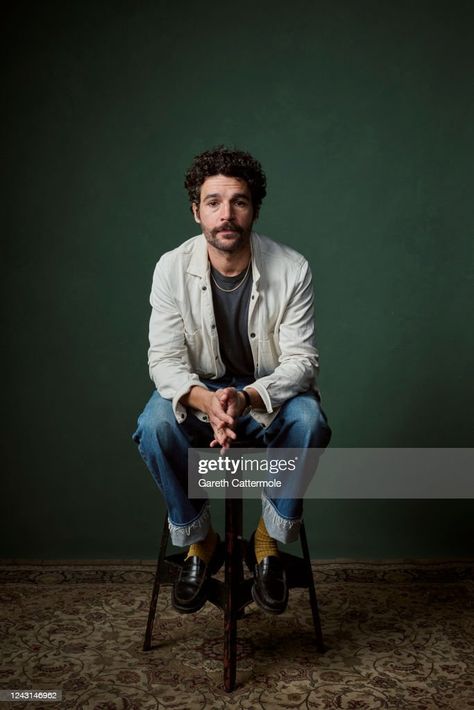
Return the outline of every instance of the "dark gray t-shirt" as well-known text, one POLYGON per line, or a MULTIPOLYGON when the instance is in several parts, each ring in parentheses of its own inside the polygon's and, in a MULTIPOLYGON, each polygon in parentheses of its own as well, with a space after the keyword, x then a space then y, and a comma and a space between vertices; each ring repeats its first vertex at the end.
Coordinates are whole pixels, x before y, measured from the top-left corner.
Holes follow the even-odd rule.
POLYGON ((248 316, 250 297, 252 286, 252 271, 250 267, 244 282, 235 289, 245 276, 246 269, 236 276, 226 277, 211 266, 211 279, 214 309, 219 340, 220 353, 226 368, 226 375, 254 377, 254 364, 248 336, 248 316))

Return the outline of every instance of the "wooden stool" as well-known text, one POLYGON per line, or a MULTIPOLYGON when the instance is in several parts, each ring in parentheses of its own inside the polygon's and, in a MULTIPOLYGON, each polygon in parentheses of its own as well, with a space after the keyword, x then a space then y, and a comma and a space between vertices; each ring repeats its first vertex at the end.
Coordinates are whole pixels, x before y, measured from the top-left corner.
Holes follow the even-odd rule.
MULTIPOLYGON (((224 612, 224 689, 229 692, 235 689, 236 673, 237 639, 237 619, 242 617, 246 606, 252 602, 251 589, 254 578, 244 579, 243 561, 247 542, 242 537, 242 499, 225 499, 225 582, 213 578, 208 579, 208 600, 224 612)), ((316 594, 304 524, 302 521, 300 532, 300 539, 303 557, 280 552, 280 556, 285 567, 287 578, 288 588, 308 588, 317 649, 321 652, 325 650, 321 627, 316 594)), ((165 514, 161 543, 148 617, 143 650, 148 652, 151 648, 152 636, 160 585, 173 583, 184 560, 185 553, 166 555, 169 538, 167 514, 165 514)))

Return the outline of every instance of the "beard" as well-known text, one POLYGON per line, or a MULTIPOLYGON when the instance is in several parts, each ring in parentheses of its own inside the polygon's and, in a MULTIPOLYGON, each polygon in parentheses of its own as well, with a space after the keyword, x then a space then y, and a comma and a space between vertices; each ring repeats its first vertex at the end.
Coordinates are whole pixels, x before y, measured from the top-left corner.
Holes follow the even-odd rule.
POLYGON ((245 230, 240 226, 232 224, 227 224, 211 230, 205 230, 204 234, 208 243, 215 248, 226 253, 236 253, 245 247, 249 242, 251 229, 245 230), (228 234, 219 234, 222 232, 229 232, 232 231, 232 235, 228 234))

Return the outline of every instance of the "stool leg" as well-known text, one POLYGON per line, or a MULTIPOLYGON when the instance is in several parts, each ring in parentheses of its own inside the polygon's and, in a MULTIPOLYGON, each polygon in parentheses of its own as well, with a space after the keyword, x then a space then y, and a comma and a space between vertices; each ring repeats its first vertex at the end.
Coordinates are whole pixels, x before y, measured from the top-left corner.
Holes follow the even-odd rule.
POLYGON ((226 516, 225 525, 226 530, 225 539, 226 548, 225 569, 225 598, 224 621, 224 690, 230 692, 234 690, 236 681, 237 632, 238 590, 243 576, 242 563, 240 555, 240 540, 242 532, 242 500, 236 499, 227 499, 225 503, 226 516))
POLYGON ((316 646, 319 651, 322 652, 326 651, 324 644, 320 619, 312 569, 304 523, 302 522, 300 530, 300 539, 307 575, 310 603, 316 640, 316 646))
POLYGON ((166 512, 165 514, 164 525, 161 540, 160 550, 156 569, 153 589, 150 604, 144 642, 143 649, 145 651, 149 651, 151 647, 152 636, 158 598, 160 589, 161 575, 166 554, 169 537, 168 518, 166 512))

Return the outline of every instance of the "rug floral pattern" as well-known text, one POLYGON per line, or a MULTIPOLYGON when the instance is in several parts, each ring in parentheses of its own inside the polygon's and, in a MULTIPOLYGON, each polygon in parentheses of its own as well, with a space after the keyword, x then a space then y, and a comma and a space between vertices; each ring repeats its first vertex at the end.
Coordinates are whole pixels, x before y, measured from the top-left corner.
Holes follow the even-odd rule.
POLYGON ((0 708, 74 708, 102 710, 207 710, 211 708, 345 710, 474 710, 474 565, 470 563, 421 564, 339 563, 316 563, 314 569, 327 652, 322 655, 316 651, 307 590, 291 590, 288 612, 276 618, 265 615, 252 604, 238 626, 238 686, 231 695, 222 690, 223 621, 221 612, 209 604, 195 615, 179 615, 171 608, 169 587, 161 588, 153 649, 144 654, 142 645, 153 575, 150 565, 23 566, 11 565, 1 567, 1 642, 0 688, 62 689, 63 699, 57 703, 28 702, 2 703, 0 708))

